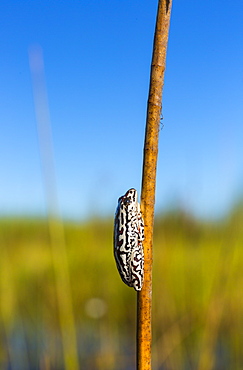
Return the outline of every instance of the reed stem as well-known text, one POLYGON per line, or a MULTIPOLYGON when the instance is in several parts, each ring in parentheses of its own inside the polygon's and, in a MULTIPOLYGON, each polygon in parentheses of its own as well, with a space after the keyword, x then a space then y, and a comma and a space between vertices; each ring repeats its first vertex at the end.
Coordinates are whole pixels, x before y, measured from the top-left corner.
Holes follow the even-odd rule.
POLYGON ((144 149, 143 172, 141 196, 141 209, 144 220, 145 228, 144 253, 144 282, 142 290, 138 293, 137 300, 137 370, 151 370, 151 344, 152 340, 151 321, 152 291, 152 266, 153 252, 152 254, 153 238, 154 208, 155 200, 156 174, 158 150, 158 144, 162 105, 162 91, 164 83, 164 77, 170 20, 172 0, 159 0, 154 38, 153 53, 150 76, 150 83, 147 107, 146 129, 144 149))

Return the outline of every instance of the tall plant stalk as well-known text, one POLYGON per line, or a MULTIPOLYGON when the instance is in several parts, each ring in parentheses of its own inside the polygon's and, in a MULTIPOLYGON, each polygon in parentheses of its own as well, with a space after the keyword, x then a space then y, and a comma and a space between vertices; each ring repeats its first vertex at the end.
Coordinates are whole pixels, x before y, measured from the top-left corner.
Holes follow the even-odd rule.
POLYGON ((153 47, 153 53, 150 77, 150 83, 147 107, 146 130, 144 148, 143 173, 141 196, 141 210, 143 215, 145 227, 144 254, 144 282, 142 290, 138 293, 137 300, 137 370, 151 370, 151 344, 152 340, 151 321, 152 291, 152 263, 153 255, 152 253, 153 239, 154 208, 155 200, 156 174, 158 149, 158 144, 162 105, 162 91, 164 83, 164 77, 170 20, 172 0, 159 0, 153 47))
POLYGON ((34 99, 40 146, 40 150, 46 199, 48 218, 50 237, 50 245, 52 254, 53 264, 56 282, 56 292, 59 314, 59 320, 65 369, 70 370, 78 370, 79 366, 74 315, 72 301, 72 297, 68 262, 63 225, 59 216, 57 195, 55 179, 54 161, 53 154, 51 136, 51 127, 44 74, 44 64, 41 47, 36 47, 31 49, 29 54, 31 74, 32 75, 34 99))

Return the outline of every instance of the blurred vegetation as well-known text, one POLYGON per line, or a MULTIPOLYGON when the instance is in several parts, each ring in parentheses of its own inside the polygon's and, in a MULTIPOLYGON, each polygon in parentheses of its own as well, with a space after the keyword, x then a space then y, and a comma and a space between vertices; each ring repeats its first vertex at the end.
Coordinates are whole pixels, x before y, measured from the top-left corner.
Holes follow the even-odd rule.
MULTIPOLYGON (((224 219, 209 222, 197 220, 183 211, 174 211, 156 217, 154 239, 153 294, 153 369, 197 369, 201 370, 220 369, 243 369, 243 296, 242 292, 243 280, 243 207, 241 203, 231 211, 224 219)), ((56 279, 51 250, 48 220, 38 219, 9 219, 0 219, 0 246, 1 250, 0 271, 0 369, 64 369, 62 338, 60 334, 58 301, 56 291, 56 279)), ((68 263, 79 358, 80 369, 110 369, 123 370, 135 368, 136 306, 136 293, 122 283, 116 270, 112 249, 113 227, 113 220, 94 219, 84 223, 64 222, 64 232, 68 263)))

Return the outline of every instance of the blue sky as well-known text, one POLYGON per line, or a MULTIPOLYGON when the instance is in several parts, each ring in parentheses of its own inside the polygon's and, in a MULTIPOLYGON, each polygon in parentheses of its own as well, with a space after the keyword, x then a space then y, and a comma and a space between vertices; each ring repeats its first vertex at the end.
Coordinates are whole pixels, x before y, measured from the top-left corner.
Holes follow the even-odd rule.
MULTIPOLYGON (((2 0, 0 4, 1 35, 0 40, 0 93, 1 97, 0 110, 1 133, 0 138, 0 214, 44 214, 46 209, 31 77, 29 62, 29 50, 34 45, 40 45, 43 51, 46 84, 51 120, 58 202, 63 217, 80 218, 92 215, 112 215, 116 207, 117 198, 129 188, 134 187, 140 191, 145 120, 151 56, 157 4, 156 0, 45 1, 24 1, 2 0)), ((225 0, 181 1, 174 0, 173 4, 163 102, 163 127, 160 132, 159 154, 157 176, 156 209, 161 210, 171 205, 179 205, 187 208, 196 215, 206 217, 218 215, 227 210, 242 192, 243 176, 243 1, 237 0, 231 3, 225 0)))

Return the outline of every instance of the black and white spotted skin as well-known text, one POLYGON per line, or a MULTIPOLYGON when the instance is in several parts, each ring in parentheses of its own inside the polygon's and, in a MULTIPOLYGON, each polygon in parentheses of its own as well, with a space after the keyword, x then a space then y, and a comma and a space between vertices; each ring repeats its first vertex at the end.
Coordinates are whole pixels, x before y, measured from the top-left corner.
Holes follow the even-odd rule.
POLYGON ((118 200, 118 205, 116 210, 114 226, 114 254, 117 267, 123 282, 137 291, 141 290, 143 284, 144 268, 144 256, 142 243, 144 239, 144 225, 140 210, 140 206, 137 200, 137 191, 133 188, 129 190, 122 196, 118 200))

